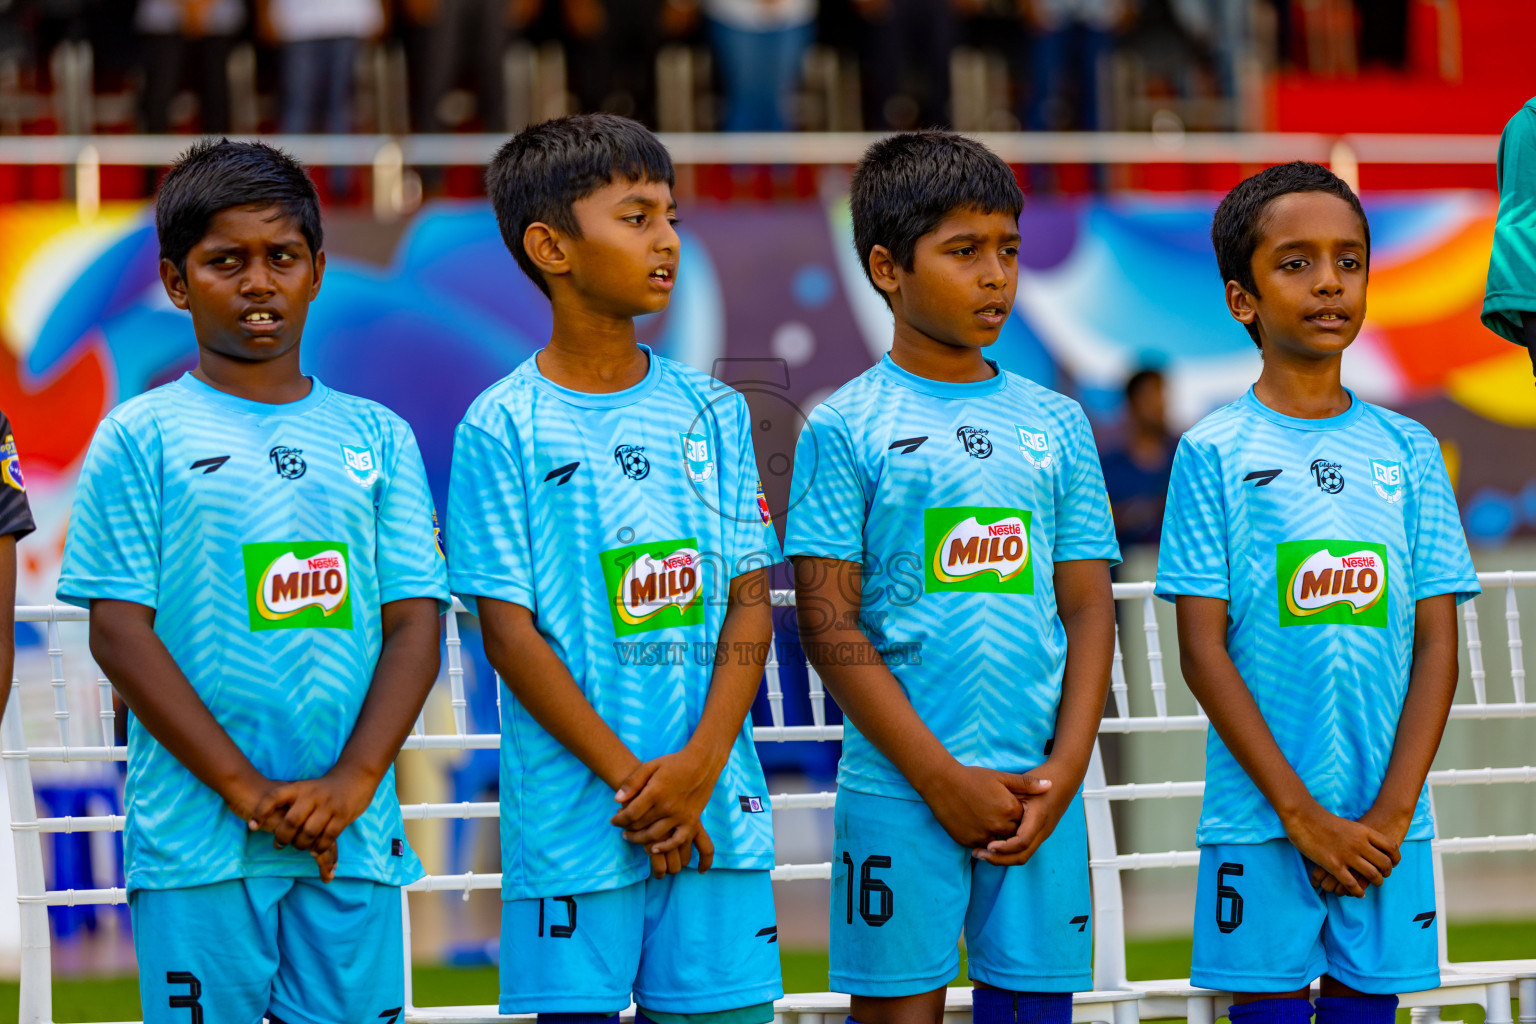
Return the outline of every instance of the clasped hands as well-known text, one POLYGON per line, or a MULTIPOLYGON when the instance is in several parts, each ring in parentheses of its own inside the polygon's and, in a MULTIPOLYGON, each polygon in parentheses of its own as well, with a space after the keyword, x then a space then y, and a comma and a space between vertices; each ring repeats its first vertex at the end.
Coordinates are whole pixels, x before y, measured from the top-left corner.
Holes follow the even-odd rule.
POLYGON ((334 878, 337 860, 337 840, 342 831, 366 811, 377 789, 377 780, 371 779, 364 773, 338 766, 319 778, 285 782, 260 777, 238 788, 236 793, 226 796, 226 802, 232 812, 245 821, 249 830, 271 832, 275 849, 289 847, 310 853, 318 865, 322 881, 329 882, 334 878))
POLYGON ((945 831, 959 844, 971 849, 973 858, 1002 867, 1025 864, 1052 832, 1075 794, 1075 786, 1059 784, 1057 768, 1049 762, 1027 773, 1013 773, 955 763, 939 777, 918 790, 945 831))
POLYGON ((687 745, 682 750, 641 763, 620 783, 614 799, 623 806, 611 819, 611 824, 623 830, 623 838, 646 850, 655 879, 681 872, 687 865, 695 848, 699 853, 698 870, 705 873, 712 865, 715 846, 700 821, 724 763, 718 764, 687 745))

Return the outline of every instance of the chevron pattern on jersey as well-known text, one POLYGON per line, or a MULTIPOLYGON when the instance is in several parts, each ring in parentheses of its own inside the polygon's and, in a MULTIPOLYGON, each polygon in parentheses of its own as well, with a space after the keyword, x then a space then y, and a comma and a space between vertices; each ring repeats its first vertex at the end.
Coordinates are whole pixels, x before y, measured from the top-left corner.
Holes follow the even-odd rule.
MULTIPOLYGON (((785 553, 859 562, 863 566, 862 624, 923 720, 956 758, 966 764, 1019 772, 1040 765, 1055 728, 1067 644, 1055 601, 1053 566, 1058 560, 1120 559, 1089 422, 1076 402, 1003 370, 989 381, 961 385, 927 380, 903 370, 887 357, 813 409, 798 443, 785 553), (944 548, 938 555, 973 559, 937 583, 925 549, 925 518, 944 548), (997 548, 996 567, 979 573, 982 540, 997 548), (1011 530, 1028 529, 1028 545, 1019 536, 1004 550, 1011 530)), ((915 799, 917 795, 895 767, 847 722, 838 785, 873 794, 915 799)))
MULTIPOLYGON (((678 750, 689 740, 703 712, 732 577, 780 561, 777 538, 758 510, 758 477, 745 398, 705 375, 648 351, 650 367, 642 382, 623 392, 598 395, 569 391, 544 378, 532 357, 475 400, 456 433, 446 529, 453 591, 470 601, 481 596, 523 605, 536 613, 538 627, 598 713, 642 761, 678 750), (626 571, 653 553, 659 562, 638 567, 672 575, 668 585, 626 571), (646 607, 628 605, 630 583, 657 584, 646 607), (663 605, 672 587, 686 600, 685 615, 663 605)), ((504 900, 544 897, 616 888, 646 878, 649 858, 608 822, 616 810, 612 790, 544 730, 507 692, 502 703, 501 824, 504 900)), ((746 721, 703 818, 720 868, 772 868, 771 815, 746 811, 740 797, 762 797, 767 790, 746 721)))
MULTIPOLYGON (((1437 440, 1421 424, 1355 398, 1345 414, 1324 420, 1291 419, 1261 404, 1251 391, 1210 415, 1185 434, 1176 453, 1160 552, 1157 593, 1167 598, 1183 593, 1229 600, 1228 649, 1283 752, 1316 799, 1331 812, 1354 820, 1370 808, 1385 776, 1409 679, 1416 600, 1453 592, 1461 602, 1480 592, 1437 440)), ((1198 837, 1200 843, 1256 843, 1286 836, 1279 818, 1212 729, 1207 740, 1206 786, 1198 837)), ((1407 839, 1430 838, 1433 830, 1426 793, 1421 796, 1407 839)))
MULTIPOLYGON (((332 767, 353 729, 381 650, 380 604, 408 597, 448 598, 446 568, 436 549, 424 466, 408 424, 380 405, 332 391, 316 380, 308 398, 286 405, 265 405, 229 396, 188 375, 120 405, 105 418, 87 454, 75 500, 58 591, 61 599, 84 606, 93 598, 126 600, 157 608, 155 629, 208 708, 261 773, 272 779, 314 778, 332 767), (346 627, 306 628, 302 623, 326 620, 315 606, 292 616, 299 628, 255 629, 244 552, 270 545, 317 559, 293 562, 293 573, 317 573, 323 590, 336 553, 347 553, 346 627), (371 449, 381 470, 365 483, 347 468, 342 444, 371 449), (205 470, 214 458, 225 459, 215 474, 205 470)), ((270 835, 252 833, 133 718, 130 722, 125 861, 128 888, 181 888, 252 876, 313 876, 316 868, 307 853, 273 850, 270 835)), ((406 845, 395 855, 393 841, 404 837, 392 772, 383 780, 368 811, 340 835, 338 874, 397 885, 419 878, 422 867, 406 845)))

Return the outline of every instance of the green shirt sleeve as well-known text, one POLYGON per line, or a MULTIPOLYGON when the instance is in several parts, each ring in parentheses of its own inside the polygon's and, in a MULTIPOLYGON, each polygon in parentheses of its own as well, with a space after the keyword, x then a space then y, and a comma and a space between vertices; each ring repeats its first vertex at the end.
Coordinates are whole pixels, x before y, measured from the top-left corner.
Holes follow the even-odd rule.
POLYGON ((1485 326, 1512 342, 1523 345, 1522 314, 1536 314, 1536 99, 1532 99, 1509 121, 1501 138, 1497 162, 1500 200, 1492 248, 1485 300, 1480 316, 1485 326))

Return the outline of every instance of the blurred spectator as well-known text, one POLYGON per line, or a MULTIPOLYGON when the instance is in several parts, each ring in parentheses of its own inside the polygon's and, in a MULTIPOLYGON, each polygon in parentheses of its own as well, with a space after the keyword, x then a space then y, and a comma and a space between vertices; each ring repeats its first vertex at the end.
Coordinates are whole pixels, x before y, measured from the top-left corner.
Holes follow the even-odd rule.
POLYGON ((355 58, 361 41, 378 36, 385 27, 385 15, 381 0, 257 0, 258 29, 264 40, 279 47, 281 77, 280 130, 285 133, 345 133, 353 129, 352 95, 355 58))
POLYGON ((1104 454, 1101 461, 1118 541, 1122 548, 1135 545, 1156 544, 1159 540, 1175 444, 1166 427, 1163 373, 1154 369, 1143 369, 1132 375, 1125 385, 1126 403, 1126 427, 1121 446, 1104 454))
POLYGON ((453 127, 441 118, 441 101, 465 74, 473 87, 477 115, 482 131, 497 133, 508 131, 503 60, 513 24, 523 25, 537 10, 537 0, 403 0, 406 18, 416 30, 417 43, 413 73, 413 127, 418 131, 441 132, 453 127))
POLYGON ((581 111, 604 111, 630 117, 655 126, 655 57, 665 35, 670 10, 677 9, 693 13, 697 3, 674 0, 561 0, 561 18, 570 52, 571 79, 581 111))
POLYGON ((862 60, 866 90, 866 127, 898 130, 948 124, 950 117, 950 55, 958 39, 960 28, 955 4, 948 0, 854 0, 854 6, 867 23, 862 33, 862 60))
POLYGON ((1032 85, 1022 120, 1030 130, 1096 129, 1100 127, 1100 78, 1103 61, 1115 45, 1118 32, 1126 26, 1135 13, 1135 0, 1019 0, 1023 15, 1034 31, 1029 45, 1032 85))
POLYGON ((731 131, 782 131, 792 126, 789 108, 800 76, 803 57, 813 39, 817 0, 705 0, 705 12, 725 94, 724 130, 731 131))
POLYGON ((141 37, 144 86, 141 101, 141 116, 145 132, 157 134, 170 130, 170 103, 182 85, 184 67, 190 57, 197 68, 195 82, 202 132, 219 135, 230 130, 229 56, 246 23, 246 10, 242 0, 140 0, 133 25, 141 37))

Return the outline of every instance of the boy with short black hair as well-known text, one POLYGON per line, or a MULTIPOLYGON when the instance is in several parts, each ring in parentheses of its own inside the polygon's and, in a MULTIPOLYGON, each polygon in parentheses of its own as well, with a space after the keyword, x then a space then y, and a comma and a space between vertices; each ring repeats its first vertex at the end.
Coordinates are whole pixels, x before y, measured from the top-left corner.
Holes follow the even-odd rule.
POLYGON ((774 852, 768 801, 747 715, 758 688, 772 627, 766 568, 780 557, 753 455, 750 414, 741 394, 636 342, 634 318, 666 308, 679 264, 671 158, 655 136, 634 121, 608 115, 581 115, 539 123, 514 136, 493 159, 486 178, 504 240, 522 268, 550 298, 554 323, 548 345, 475 400, 456 433, 447 524, 452 590, 477 607, 489 659, 512 692, 502 711, 502 847, 501 1012, 537 1012, 546 1024, 612 1024, 634 996, 638 1020, 666 1024, 766 1024, 781 991, 770 876, 774 852))
POLYGON ((300 339, 325 266, 317 196, 301 165, 269 146, 226 141, 198 143, 169 171, 156 200, 162 280, 172 303, 190 312, 198 346, 198 366, 181 378, 117 406, 99 427, 81 471, 58 589, 60 599, 89 607, 91 652, 132 711, 128 741, 126 868, 145 1022, 226 1021, 353 1021, 391 1019, 403 1006, 401 887, 423 873, 404 836, 391 766, 438 673, 439 615, 449 598, 424 468, 410 426, 378 404, 330 390, 300 370, 300 339))
POLYGON ((1108 687, 1115 624, 1109 566, 1120 558, 1089 423, 1076 403, 985 360, 982 349, 995 342, 1015 299, 1022 192, 1010 168, 979 143, 942 131, 897 135, 869 147, 851 183, 855 240, 865 272, 894 313, 891 353, 813 410, 798 444, 787 551, 795 562, 801 641, 847 718, 835 814, 830 964, 832 988, 852 994, 851 1021, 873 1024, 939 1021, 965 932, 976 1024, 1066 1024, 1073 991, 1090 988, 1092 939, 1085 822, 1079 797, 1108 687))
POLYGON ((1157 593, 1177 603, 1181 661, 1188 684, 1210 717, 1192 978, 1199 985, 1233 992, 1232 1024, 1300 1024, 1314 1015, 1308 985, 1321 976, 1317 1024, 1392 1024, 1398 992, 1433 988, 1439 980, 1430 842, 1433 832, 1425 781, 1449 712, 1457 681, 1456 605, 1480 592, 1437 441, 1417 422, 1362 401, 1340 383, 1341 356, 1362 328, 1371 248, 1368 223, 1353 191, 1325 167, 1298 162, 1267 169, 1234 187, 1216 211, 1212 232, 1229 311, 1248 330, 1264 356, 1260 378, 1244 397, 1211 414, 1185 434, 1176 453, 1160 553, 1157 593))

